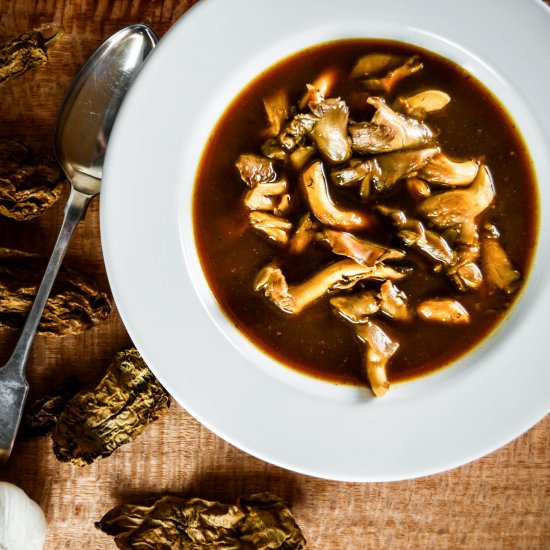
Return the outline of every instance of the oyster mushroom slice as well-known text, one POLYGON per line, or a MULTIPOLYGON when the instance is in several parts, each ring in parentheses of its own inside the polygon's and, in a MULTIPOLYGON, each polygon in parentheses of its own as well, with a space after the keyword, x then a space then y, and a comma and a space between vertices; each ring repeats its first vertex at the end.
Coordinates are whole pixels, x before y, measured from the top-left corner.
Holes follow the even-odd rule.
POLYGON ((329 69, 320 74, 312 83, 306 85, 307 91, 300 101, 299 106, 300 110, 305 109, 310 103, 315 104, 321 103, 329 94, 337 79, 337 75, 335 71, 331 69, 329 69))
POLYGON ((289 243, 288 250, 290 254, 298 255, 302 253, 316 237, 316 233, 319 228, 319 222, 313 219, 310 213, 306 213, 301 219, 295 232, 292 236, 289 243))
POLYGON ((448 94, 439 90, 431 89, 417 93, 413 95, 397 99, 396 103, 399 108, 407 114, 417 118, 424 118, 427 114, 441 110, 450 102, 451 98, 448 94))
POLYGON ((351 155, 351 143, 347 133, 347 128, 349 116, 349 109, 345 102, 338 98, 332 98, 323 101, 318 104, 310 104, 313 114, 319 117, 313 129, 309 132, 311 137, 321 154, 329 161, 333 163, 341 163, 347 161, 351 155))
POLYGON ((366 101, 377 109, 370 122, 349 125, 349 132, 351 137, 353 150, 361 154, 374 154, 421 147, 432 143, 435 137, 431 129, 423 122, 396 112, 387 105, 384 100, 378 97, 369 97, 366 101))
POLYGON ((266 183, 275 181, 277 177, 276 173, 274 169, 272 160, 255 154, 241 154, 235 164, 235 165, 239 172, 241 178, 246 185, 252 188, 261 183, 266 183))
POLYGON ((405 245, 417 249, 430 259, 448 266, 452 265, 455 258, 455 255, 449 244, 444 237, 435 232, 425 228, 423 223, 412 218, 408 218, 404 211, 390 207, 378 206, 377 210, 382 214, 389 217, 394 227, 399 230, 397 236, 403 241, 405 245))
POLYGON ((374 91, 379 91, 390 93, 397 84, 403 79, 419 71, 423 66, 418 56, 414 56, 404 61, 402 57, 390 54, 379 54, 375 53, 364 56, 358 60, 351 73, 351 78, 361 78, 362 84, 367 88, 374 91))
POLYGON ((422 178, 426 179, 430 182, 448 186, 467 186, 473 182, 479 169, 479 162, 472 159, 460 162, 451 160, 441 152, 431 158, 421 169, 418 174, 422 178))
POLYGON ((367 291, 356 294, 337 296, 330 299, 330 303, 336 313, 350 323, 362 323, 366 321, 369 316, 378 312, 380 308, 379 301, 375 291, 367 291))
POLYGON ((365 185, 372 185, 376 190, 380 192, 389 190, 399 180, 416 175, 439 151, 439 147, 429 147, 420 149, 394 152, 380 155, 370 160, 366 176, 361 187, 365 185))
POLYGON ((414 221, 405 228, 398 232, 398 237, 408 246, 416 248, 426 256, 436 261, 446 265, 451 265, 455 257, 452 249, 445 239, 440 235, 433 231, 426 229, 422 223, 418 221, 414 221))
POLYGON ((390 385, 387 375, 387 365, 389 360, 397 351, 399 347, 399 343, 392 339, 386 331, 382 329, 379 323, 368 319, 365 323, 359 324, 354 327, 359 338, 365 345, 363 363, 372 390, 376 397, 381 397, 386 394, 390 387, 390 385))
POLYGON ((412 198, 417 201, 423 200, 427 198, 431 195, 431 190, 428 184, 424 180, 417 177, 409 177, 406 182, 406 186, 407 190, 412 198))
POLYGON ((276 139, 277 139, 284 152, 289 153, 293 151, 297 147, 303 144, 307 134, 313 130, 317 122, 317 117, 311 114, 299 114, 294 116, 292 120, 288 123, 278 135, 276 139))
POLYGON ((423 320, 452 324, 464 324, 470 322, 470 316, 465 307, 456 300, 447 298, 434 298, 425 300, 417 306, 417 313, 423 320))
POLYGON ((394 132, 391 127, 384 126, 380 126, 371 122, 362 122, 358 123, 350 123, 348 126, 348 132, 350 136, 352 145, 352 150, 360 154, 374 154, 386 152, 392 150, 392 141, 394 138, 394 132))
POLYGON ((329 245, 335 254, 342 255, 354 260, 359 263, 368 266, 372 266, 383 261, 400 260, 404 259, 406 254, 402 251, 386 247, 361 239, 350 233, 346 232, 337 231, 325 228, 317 234, 320 241, 329 245))
POLYGON ((379 294, 380 306, 380 311, 384 313, 389 317, 401 321, 407 321, 411 319, 411 313, 408 306, 408 297, 404 292, 400 290, 389 280, 381 285, 379 294))
POLYGON ((354 66, 349 76, 354 79, 369 76, 390 70, 393 67, 397 66, 401 63, 402 58, 393 54, 383 53, 371 53, 360 57, 354 66))
POLYGON ((336 168, 331 171, 331 179, 334 184, 341 187, 345 187, 352 186, 362 181, 372 168, 370 160, 362 160, 354 159, 347 165, 341 168, 336 168))
POLYGON ((328 192, 328 186, 322 163, 320 161, 316 161, 300 174, 300 184, 305 197, 313 214, 319 221, 328 226, 335 229, 350 231, 356 231, 363 230, 371 226, 375 218, 364 212, 351 210, 345 210, 338 207, 332 202, 328 192))
POLYGON ((405 275, 384 264, 377 264, 371 267, 362 265, 352 260, 343 260, 325 268, 304 282, 294 285, 288 286, 284 275, 279 267, 273 264, 269 264, 260 271, 255 279, 254 286, 255 291, 262 292, 266 297, 283 311, 292 314, 298 314, 306 307, 325 294, 328 290, 352 288, 358 281, 370 279, 387 280, 385 279, 397 280, 402 279, 405 275))
POLYGON ((300 171, 304 168, 316 151, 315 146, 299 146, 289 155, 289 159, 292 166, 296 171, 300 171))
POLYGON ((288 243, 290 233, 292 229, 292 223, 285 219, 266 212, 256 211, 252 211, 249 216, 249 221, 252 228, 261 233, 270 240, 280 245, 283 245, 288 243))
POLYGON ((487 225, 482 232, 481 243, 481 264, 482 270, 490 287, 499 289, 508 294, 513 293, 518 287, 521 280, 521 274, 515 270, 509 257, 499 242, 500 235, 494 225, 487 225))
POLYGON ((380 308, 379 299, 374 292, 370 291, 354 295, 333 297, 330 302, 335 312, 351 325, 363 346, 363 358, 364 370, 373 392, 378 397, 383 396, 388 390, 390 386, 387 376, 386 368, 389 360, 399 348, 399 344, 390 337, 388 333, 384 331, 380 324, 371 320, 370 316, 378 312, 380 308))
POLYGON ((473 182, 468 188, 447 191, 433 195, 421 203, 418 208, 420 213, 437 227, 443 229, 463 224, 475 224, 475 218, 485 210, 493 201, 495 192, 492 178, 487 166, 481 165, 473 182))
POLYGON ((244 201, 246 207, 251 210, 273 211, 278 205, 280 201, 280 197, 286 193, 288 188, 288 184, 286 180, 283 179, 278 181, 267 183, 260 183, 246 193, 244 201))
POLYGON ((264 98, 263 102, 268 122, 268 126, 264 133, 266 137, 275 137, 281 130, 290 113, 290 107, 288 95, 286 91, 281 89, 276 91, 264 98))

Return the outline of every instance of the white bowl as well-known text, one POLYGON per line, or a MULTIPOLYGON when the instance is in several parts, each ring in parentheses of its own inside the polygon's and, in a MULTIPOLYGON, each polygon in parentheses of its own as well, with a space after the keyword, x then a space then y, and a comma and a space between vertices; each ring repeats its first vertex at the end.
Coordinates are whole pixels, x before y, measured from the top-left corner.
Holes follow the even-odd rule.
POLYGON ((523 433, 550 411, 550 373, 545 359, 550 301, 550 191, 550 111, 547 107, 547 91, 550 87, 550 11, 539 0, 455 1, 430 0, 382 2, 371 0, 313 1, 203 0, 175 24, 146 63, 122 107, 109 144, 101 201, 101 232, 108 275, 119 311, 132 339, 155 374, 177 401, 208 428, 243 450, 282 467, 320 477, 349 481, 380 481, 406 479, 446 470, 485 455, 523 433), (371 399, 369 392, 356 387, 338 386, 302 375, 267 357, 238 332, 219 309, 200 269, 193 233, 191 201, 196 169, 208 135, 229 102, 255 76, 286 55, 318 43, 350 37, 389 38, 418 45, 459 63, 491 89, 507 108, 529 146, 539 184, 541 219, 536 258, 525 292, 507 320, 485 344, 449 368, 419 380, 396 385, 382 400, 371 399))

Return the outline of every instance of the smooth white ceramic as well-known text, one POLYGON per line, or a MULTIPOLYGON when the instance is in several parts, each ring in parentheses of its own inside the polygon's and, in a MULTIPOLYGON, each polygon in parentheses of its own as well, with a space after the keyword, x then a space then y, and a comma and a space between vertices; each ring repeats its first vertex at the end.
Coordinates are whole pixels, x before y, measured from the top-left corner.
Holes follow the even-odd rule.
POLYGON ((148 364, 175 399, 208 428, 241 449, 267 461, 298 472, 343 481, 390 481, 424 476, 459 466, 493 451, 526 431, 550 411, 550 365, 548 358, 550 295, 550 110, 547 103, 550 86, 550 11, 538 0, 394 0, 390 3, 371 0, 277 0, 202 0, 174 25, 148 60, 123 105, 109 144, 101 201, 101 232, 108 274, 117 306, 131 337, 148 364), (278 364, 253 347, 222 315, 205 281, 196 255, 191 214, 191 198, 197 164, 209 133, 226 105, 255 75, 288 54, 320 42, 347 37, 381 37, 417 44, 458 62, 488 86, 508 108, 529 145, 540 187, 541 225, 535 265, 522 298, 494 337, 455 365, 424 379, 394 386, 384 399, 372 399, 368 391, 316 381, 278 364))

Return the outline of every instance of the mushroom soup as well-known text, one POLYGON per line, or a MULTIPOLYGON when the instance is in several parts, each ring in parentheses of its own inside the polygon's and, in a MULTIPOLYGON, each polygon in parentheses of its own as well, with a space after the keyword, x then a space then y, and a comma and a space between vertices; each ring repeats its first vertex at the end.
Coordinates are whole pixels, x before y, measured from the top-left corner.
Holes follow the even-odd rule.
POLYGON ((515 126, 497 100, 474 78, 449 60, 413 46, 382 40, 345 40, 313 47, 279 62, 250 83, 227 108, 211 135, 198 168, 194 196, 194 232, 202 268, 218 304, 233 324, 258 347, 287 366, 329 381, 370 386, 377 397, 385 393, 393 382, 423 375, 453 362, 476 346, 496 327, 518 296, 531 264, 537 232, 538 214, 536 186, 528 152, 515 126))

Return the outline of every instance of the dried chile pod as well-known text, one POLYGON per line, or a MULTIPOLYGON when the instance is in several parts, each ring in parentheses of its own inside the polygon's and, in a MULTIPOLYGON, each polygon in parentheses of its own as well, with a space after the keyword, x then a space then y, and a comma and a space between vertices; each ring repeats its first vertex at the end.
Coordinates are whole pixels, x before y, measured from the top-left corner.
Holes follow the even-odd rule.
MULTIPOLYGON (((96 325, 106 319, 112 308, 109 297, 93 283, 78 273, 63 266, 62 265, 45 308, 38 329, 39 334, 54 336, 60 336, 79 333, 96 325)), ((0 325, 13 328, 21 328, 34 299, 39 284, 46 267, 47 259, 39 255, 0 247, 0 325)))
POLYGON ((17 140, 2 139, 0 143, 0 214, 19 221, 31 219, 42 214, 54 204, 61 197, 66 180, 60 168, 53 158, 43 155, 35 156, 27 145, 17 140))
POLYGON ((18 434, 21 438, 28 439, 35 437, 40 437, 49 434, 54 428, 57 422, 58 417, 63 410, 69 400, 81 390, 83 385, 77 378, 70 376, 49 394, 37 400, 28 407, 22 419, 18 434))
POLYGON ((298 550, 305 547, 306 541, 291 512, 282 499, 266 492, 245 497, 240 497, 234 505, 229 505, 197 498, 187 499, 174 496, 165 496, 141 505, 122 504, 114 508, 95 524, 97 528, 114 537, 114 541, 119 549, 152 548, 159 550, 169 550, 175 548, 183 550, 194 550, 199 548, 269 550, 298 550))
POLYGON ((122 444, 128 443, 144 431, 149 424, 166 413, 170 405, 171 399, 158 381, 153 375, 135 348, 131 348, 115 355, 106 372, 95 388, 82 390, 69 401, 60 415, 52 435, 55 455, 60 461, 69 462, 81 466, 92 463, 97 457, 107 457, 122 444))
POLYGON ((21 75, 29 69, 43 65, 47 63, 47 49, 60 39, 64 33, 63 29, 59 29, 50 37, 46 37, 45 35, 51 27, 45 27, 42 29, 32 30, 5 42, 0 44, 0 86, 13 78, 21 75))

